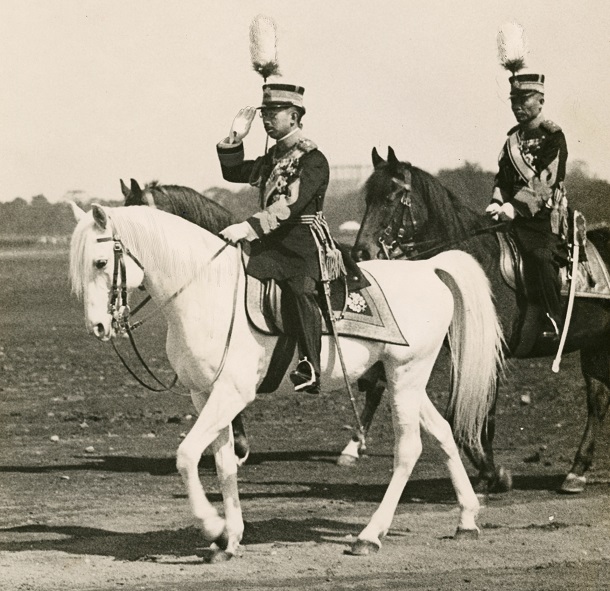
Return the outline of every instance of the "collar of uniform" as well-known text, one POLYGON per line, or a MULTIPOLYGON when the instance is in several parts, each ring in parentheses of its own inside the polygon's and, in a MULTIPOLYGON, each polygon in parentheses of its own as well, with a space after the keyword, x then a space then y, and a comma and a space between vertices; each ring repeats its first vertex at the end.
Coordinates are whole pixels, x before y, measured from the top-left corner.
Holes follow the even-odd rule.
POLYGON ((274 151, 274 157, 277 159, 284 157, 300 140, 302 137, 302 130, 297 127, 296 129, 277 141, 274 151))

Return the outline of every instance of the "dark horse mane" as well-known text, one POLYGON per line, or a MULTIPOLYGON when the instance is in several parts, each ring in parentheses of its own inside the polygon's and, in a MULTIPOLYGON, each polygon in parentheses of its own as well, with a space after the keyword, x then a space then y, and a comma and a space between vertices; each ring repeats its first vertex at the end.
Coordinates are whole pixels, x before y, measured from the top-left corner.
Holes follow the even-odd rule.
POLYGON ((413 200, 420 199, 427 212, 427 222, 422 231, 427 237, 432 238, 436 241, 440 239, 450 243, 463 241, 478 231, 482 231, 489 227, 490 223, 488 218, 474 210, 458 196, 448 189, 437 179, 431 174, 408 163, 389 160, 378 164, 364 186, 367 204, 383 199, 392 192, 392 178, 399 177, 406 172, 410 173, 411 179, 411 196, 413 200))
POLYGON ((125 206, 136 205, 151 205, 145 198, 146 192, 150 193, 156 207, 183 218, 216 234, 236 221, 234 215, 227 209, 215 201, 191 188, 177 185, 162 185, 157 180, 146 184, 144 190, 141 190, 136 182, 132 180, 131 189, 126 195, 125 206))

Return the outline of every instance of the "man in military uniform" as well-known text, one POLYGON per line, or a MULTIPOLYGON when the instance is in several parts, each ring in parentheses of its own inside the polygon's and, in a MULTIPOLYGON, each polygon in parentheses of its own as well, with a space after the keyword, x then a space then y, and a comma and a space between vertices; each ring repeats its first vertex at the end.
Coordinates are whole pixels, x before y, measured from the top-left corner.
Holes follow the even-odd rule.
POLYGON ((273 278, 282 289, 282 298, 291 308, 293 327, 283 327, 290 332, 296 332, 300 361, 290 377, 297 391, 319 392, 320 380, 321 318, 317 299, 321 276, 318 242, 311 228, 312 222, 319 223, 329 178, 329 168, 327 160, 314 143, 303 136, 301 119, 305 113, 303 102, 304 89, 299 86, 273 83, 264 85, 262 105, 257 108, 247 107, 239 111, 233 122, 229 136, 216 145, 224 179, 233 182, 248 183, 259 188, 261 211, 240 223, 229 226, 220 234, 232 244, 244 239, 251 243, 247 272, 260 280, 273 278), (267 135, 276 141, 266 154, 254 160, 244 160, 243 140, 249 130, 258 109, 267 135))
POLYGON ((531 274, 538 301, 544 308, 552 330, 550 334, 558 337, 561 327, 562 311, 560 299, 560 287, 559 268, 567 262, 567 203, 564 181, 566 171, 567 151, 566 139, 560 127, 542 116, 544 101, 544 74, 523 73, 510 76, 511 91, 510 95, 511 107, 518 124, 510 130, 499 157, 499 170, 495 178, 492 200, 486 211, 494 220, 508 221, 513 220, 512 227, 524 257, 526 274, 531 274))

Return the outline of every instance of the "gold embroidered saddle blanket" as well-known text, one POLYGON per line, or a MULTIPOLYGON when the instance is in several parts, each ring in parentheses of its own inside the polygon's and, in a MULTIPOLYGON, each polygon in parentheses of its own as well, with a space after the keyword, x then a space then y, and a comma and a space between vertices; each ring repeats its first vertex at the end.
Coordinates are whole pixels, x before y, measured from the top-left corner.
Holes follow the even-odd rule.
MULTIPOLYGON (((401 345, 409 345, 401 331, 388 304, 384 294, 374 277, 366 271, 362 270, 369 285, 354 291, 347 290, 341 280, 334 282, 333 289, 341 288, 345 292, 343 298, 331 297, 336 321, 337 333, 342 336, 347 336, 401 345)), ((246 296, 246 309, 249 320, 258 331, 270 335, 278 335, 283 334, 281 315, 281 291, 273 280, 264 282, 247 275, 246 296)), ((332 334, 327 322, 323 322, 323 334, 332 334)))

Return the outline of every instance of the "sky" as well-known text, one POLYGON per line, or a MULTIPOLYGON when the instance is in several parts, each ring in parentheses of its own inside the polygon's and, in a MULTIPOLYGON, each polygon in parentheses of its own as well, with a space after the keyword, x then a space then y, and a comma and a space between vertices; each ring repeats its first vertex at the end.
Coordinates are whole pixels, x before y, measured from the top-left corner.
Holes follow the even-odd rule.
MULTIPOLYGON (((398 157, 432 173, 471 162, 493 171, 507 131, 514 123, 508 99, 508 73, 499 66, 496 45, 497 29, 511 19, 523 25, 529 41, 528 67, 546 75, 545 116, 559 124, 567 135, 570 161, 585 161, 591 174, 610 181, 610 7, 606 0, 569 1, 429 0, 222 0, 0 0, 0 202, 43 194, 51 201, 63 200, 80 191, 90 198, 120 199, 120 178, 190 186, 200 191, 213 186, 238 189, 222 180, 215 144, 228 134, 234 115, 243 106, 260 104, 263 80, 250 66, 249 25, 258 13, 274 18, 278 31, 278 57, 283 76, 273 80, 305 86, 304 132, 326 155, 331 165, 354 164, 370 165, 373 146, 384 155, 391 144, 398 157)), ((264 132, 258 118, 245 142, 246 157, 257 157, 264 149, 264 132)))

